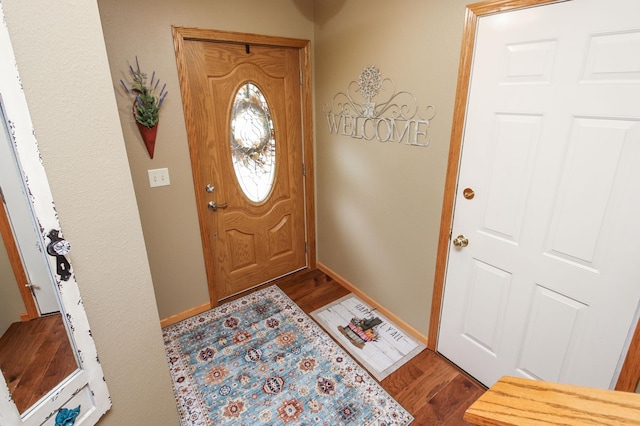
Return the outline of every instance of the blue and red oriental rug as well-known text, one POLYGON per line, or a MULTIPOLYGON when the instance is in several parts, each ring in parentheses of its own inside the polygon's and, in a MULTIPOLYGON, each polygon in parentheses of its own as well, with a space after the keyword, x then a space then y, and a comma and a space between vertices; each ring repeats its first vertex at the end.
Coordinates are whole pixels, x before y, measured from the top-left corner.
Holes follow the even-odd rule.
POLYGON ((182 425, 286 425, 408 425, 414 418, 404 409, 312 320, 275 285, 163 329, 164 340, 182 425))

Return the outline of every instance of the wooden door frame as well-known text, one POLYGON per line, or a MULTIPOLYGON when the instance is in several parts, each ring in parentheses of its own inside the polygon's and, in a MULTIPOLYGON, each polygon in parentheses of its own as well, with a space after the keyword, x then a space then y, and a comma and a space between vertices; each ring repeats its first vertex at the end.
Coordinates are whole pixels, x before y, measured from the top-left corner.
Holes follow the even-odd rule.
MULTIPOLYGON (((468 5, 466 11, 457 83, 457 87, 445 185, 434 280, 434 286, 430 317, 428 341, 427 347, 435 351, 438 337, 450 240, 459 167, 470 80, 478 19, 483 16, 552 3, 560 3, 568 0, 493 0, 468 5)), ((640 321, 636 326, 634 334, 616 385, 616 390, 634 392, 640 380, 640 321)))
MULTIPOLYGON (((307 264, 306 271, 316 269, 316 238, 315 223, 314 162, 312 100, 311 55, 311 44, 309 40, 205 29, 172 26, 175 52, 182 97, 191 162, 194 165, 200 157, 199 148, 191 136, 195 131, 195 123, 190 117, 192 116, 191 105, 189 101, 192 97, 187 79, 186 62, 184 55, 184 43, 188 40, 233 43, 244 45, 275 47, 284 47, 298 49, 301 73, 302 142, 304 169, 304 191, 305 231, 307 246, 307 264)), ((205 256, 205 264, 210 300, 210 306, 218 306, 218 299, 214 280, 215 276, 215 262, 205 256)), ((201 188, 195 188, 196 182, 202 181, 198 167, 192 167, 196 202, 200 205, 206 205, 205 196, 201 188)), ((197 209, 199 218, 200 231, 204 253, 211 252, 210 240, 205 237, 204 218, 201 209, 197 209)))
POLYGON ((16 282, 22 299, 25 306, 26 312, 20 315, 22 321, 27 321, 39 317, 39 312, 32 293, 28 285, 29 283, 15 239, 4 203, 0 203, 0 232, 16 282))

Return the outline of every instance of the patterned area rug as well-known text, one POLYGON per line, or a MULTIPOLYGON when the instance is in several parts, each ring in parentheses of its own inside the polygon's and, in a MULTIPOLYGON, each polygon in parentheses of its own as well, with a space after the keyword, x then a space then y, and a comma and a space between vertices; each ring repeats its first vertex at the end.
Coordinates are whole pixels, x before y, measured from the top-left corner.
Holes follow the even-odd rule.
POLYGON ((297 425, 407 425, 413 420, 412 416, 404 409, 312 320, 275 285, 163 329, 164 341, 182 425, 262 425, 288 424, 297 425))

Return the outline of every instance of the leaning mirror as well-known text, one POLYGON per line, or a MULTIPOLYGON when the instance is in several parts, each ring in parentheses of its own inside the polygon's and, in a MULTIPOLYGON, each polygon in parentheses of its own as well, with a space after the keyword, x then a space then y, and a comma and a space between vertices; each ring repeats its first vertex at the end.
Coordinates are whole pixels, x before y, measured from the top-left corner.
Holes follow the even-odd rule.
POLYGON ((10 148, 10 139, 4 107, 0 106, 0 120, 2 127, 0 135, 0 190, 2 194, 2 204, 0 208, 0 235, 2 242, 0 249, 0 295, 0 368, 18 412, 22 414, 74 372, 78 366, 51 276, 38 239, 37 229, 30 211, 26 188, 20 178, 20 173, 10 148))
MULTIPOLYGON (((109 395, 71 265, 72 255, 54 250, 53 241, 61 243, 62 233, 46 176, 38 150, 25 97, 20 82, 6 25, 0 26, 0 371, 0 425, 93 425, 111 407, 109 395)), ((4 15, 0 4, 0 19, 4 15)))

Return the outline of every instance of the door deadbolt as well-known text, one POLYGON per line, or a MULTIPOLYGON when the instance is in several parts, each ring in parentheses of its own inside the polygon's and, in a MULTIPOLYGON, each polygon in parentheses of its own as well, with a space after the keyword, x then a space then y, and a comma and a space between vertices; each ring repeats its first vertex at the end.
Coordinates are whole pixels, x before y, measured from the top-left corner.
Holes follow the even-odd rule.
POLYGON ((466 188, 463 190, 463 194, 464 198, 470 200, 474 198, 475 194, 475 192, 470 188, 466 188))

